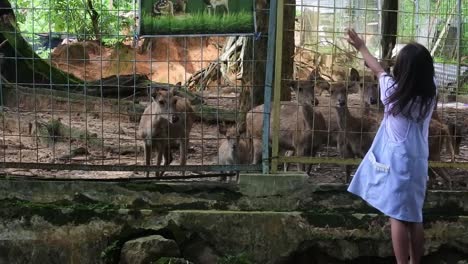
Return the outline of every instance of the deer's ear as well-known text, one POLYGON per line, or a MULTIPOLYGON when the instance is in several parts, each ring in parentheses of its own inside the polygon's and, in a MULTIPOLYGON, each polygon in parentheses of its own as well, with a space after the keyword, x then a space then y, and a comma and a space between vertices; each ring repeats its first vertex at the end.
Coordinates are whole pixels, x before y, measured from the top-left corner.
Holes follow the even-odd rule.
POLYGON ((242 125, 239 125, 237 126, 238 134, 241 134, 246 132, 246 124, 242 125))
POLYGON ((219 133, 223 135, 226 135, 227 131, 227 127, 225 123, 223 122, 224 123, 220 123, 218 129, 219 133))
POLYGON ((349 74, 349 81, 353 81, 356 82, 360 80, 360 76, 359 73, 355 68, 351 68, 349 74))

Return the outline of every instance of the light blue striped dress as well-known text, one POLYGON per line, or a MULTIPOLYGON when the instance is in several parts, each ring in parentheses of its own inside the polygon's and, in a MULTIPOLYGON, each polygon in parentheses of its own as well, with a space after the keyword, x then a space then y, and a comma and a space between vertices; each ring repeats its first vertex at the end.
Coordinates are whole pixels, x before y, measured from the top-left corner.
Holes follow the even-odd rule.
MULTIPOLYGON (((428 130, 432 112, 422 122, 414 122, 402 116, 393 116, 386 113, 370 149, 359 166, 348 188, 349 192, 359 196, 372 206, 388 216, 399 220, 411 222, 422 222, 422 209, 425 197, 428 174, 428 130)), ((381 75, 379 79, 382 103, 391 94, 393 81, 389 75, 381 75)), ((385 105, 385 113, 391 106, 385 105)))

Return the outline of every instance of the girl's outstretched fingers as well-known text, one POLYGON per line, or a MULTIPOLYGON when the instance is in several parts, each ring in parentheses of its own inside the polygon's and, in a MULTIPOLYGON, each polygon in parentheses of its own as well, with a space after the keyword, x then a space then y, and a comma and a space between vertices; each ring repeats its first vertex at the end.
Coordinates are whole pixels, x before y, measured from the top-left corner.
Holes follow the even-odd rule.
POLYGON ((358 35, 355 31, 354 29, 347 29, 347 33, 348 37, 347 36, 347 41, 358 50, 359 50, 364 47, 365 47, 365 43, 364 42, 358 35))

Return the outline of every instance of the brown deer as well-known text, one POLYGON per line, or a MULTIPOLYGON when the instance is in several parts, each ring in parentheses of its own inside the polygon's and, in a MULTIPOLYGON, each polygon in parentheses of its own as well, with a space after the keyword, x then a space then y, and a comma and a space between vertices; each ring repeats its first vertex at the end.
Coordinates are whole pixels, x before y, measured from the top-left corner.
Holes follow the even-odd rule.
MULTIPOLYGON (((337 134, 337 144, 339 152, 343 158, 363 158, 369 149, 371 145, 380 124, 380 120, 372 116, 368 115, 363 120, 362 113, 358 116, 356 116, 349 111, 348 107, 347 90, 348 90, 346 84, 342 82, 332 84, 330 90, 331 100, 335 105, 337 123, 339 130, 337 134)), ((345 183, 349 182, 351 171, 351 166, 345 164, 345 174, 346 172, 345 183)))
MULTIPOLYGON (((280 151, 284 152, 291 149, 298 156, 315 156, 317 152, 325 140, 327 128, 323 116, 314 110, 316 102, 314 91, 315 82, 308 80, 290 84, 292 88, 296 91, 298 102, 281 102, 279 120, 280 118, 279 143, 280 151)), ((246 133, 248 138, 258 139, 262 138, 262 128, 263 121, 264 105, 260 105, 249 111, 246 116, 246 133)), ((270 139, 273 132, 273 117, 270 120, 270 139)), ((260 161, 257 154, 252 162, 257 165, 260 161)), ((254 145, 254 149, 253 153, 262 153, 257 148, 262 147, 254 145)), ((298 169, 304 171, 304 164, 297 164, 298 169)), ((306 173, 310 174, 310 165, 306 173)))
MULTIPOLYGON (((144 141, 144 146, 145 164, 148 166, 151 162, 153 152, 157 152, 157 160, 156 165, 160 166, 164 154, 164 164, 165 166, 169 165, 171 160, 170 156, 169 137, 168 129, 170 125, 179 122, 179 117, 176 113, 177 98, 174 97, 172 92, 162 91, 157 91, 152 98, 151 104, 147 106, 140 120, 138 131, 137 133, 138 137, 144 141)), ((162 176, 163 172, 156 172, 156 176, 162 176)), ((149 171, 146 172, 146 177, 149 177, 149 171)))
POLYGON ((235 125, 229 128, 227 128, 224 124, 219 126, 219 133, 225 136, 225 138, 221 140, 218 150, 218 161, 220 165, 231 165, 246 164, 250 164, 253 159, 253 155, 257 155, 256 159, 260 160, 262 155, 261 150, 261 140, 257 139, 252 140, 246 137, 245 133, 243 134, 244 131, 239 131, 235 125), (254 149, 261 152, 256 153, 252 153, 254 149))
MULTIPOLYGON (((175 87, 172 88, 170 92, 162 90, 158 91, 154 90, 150 93, 154 95, 158 93, 169 94, 172 98, 176 99, 176 103, 174 113, 178 116, 178 121, 176 122, 169 123, 167 130, 169 141, 168 140, 169 148, 174 145, 178 144, 180 152, 179 161, 180 166, 186 165, 187 156, 187 152, 189 145, 190 133, 193 125, 194 119, 194 112, 191 104, 187 98, 177 95, 177 91, 181 88, 181 82, 178 82, 175 87)), ((172 156, 169 152, 169 165, 172 161, 172 156)), ((185 175, 185 172, 182 174, 185 175)))

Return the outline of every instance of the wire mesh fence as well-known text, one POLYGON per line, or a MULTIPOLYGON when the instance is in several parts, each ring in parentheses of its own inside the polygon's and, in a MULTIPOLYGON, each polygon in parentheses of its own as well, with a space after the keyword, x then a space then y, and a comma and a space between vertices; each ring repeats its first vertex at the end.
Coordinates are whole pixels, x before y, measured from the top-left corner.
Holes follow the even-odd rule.
MULTIPOLYGON (((382 117, 382 104, 379 99, 377 82, 356 52, 344 40, 344 30, 352 26, 364 38, 372 53, 390 68, 399 49, 409 41, 418 41, 430 50, 435 59, 436 79, 439 91, 438 118, 431 126, 430 138, 432 167, 430 173, 435 182, 445 187, 465 188, 468 184, 466 175, 468 154, 466 134, 468 93, 467 62, 468 55, 467 6, 460 0, 441 1, 423 0, 410 1, 358 0, 292 0, 276 1, 255 1, 257 33, 252 35, 138 37, 139 3, 132 1, 68 1, 10 0, 1 5, 0 56, 2 114, 1 137, 3 174, 65 178, 135 178, 165 171, 163 179, 172 176, 201 177, 241 171, 260 171, 262 167, 274 173, 281 170, 296 171, 295 162, 300 172, 306 171, 315 181, 342 182, 352 175, 356 165, 368 149, 382 117), (270 108, 268 102, 269 88, 275 82, 274 99, 270 108), (345 107, 337 108, 338 99, 345 103, 345 107), (145 153, 155 152, 150 161, 145 153), (274 57, 277 63, 266 62, 274 57)), ((174 0, 174 18, 191 15, 180 6, 186 3, 186 10, 192 9, 190 1, 174 0)), ((227 16, 225 9, 203 10, 208 15, 227 16)), ((203 7, 201 0, 196 5, 203 7)))
MULTIPOLYGON (((382 119, 384 109, 380 100, 378 82, 356 51, 346 43, 344 33, 347 28, 354 28, 362 36, 372 53, 381 60, 381 64, 390 72, 398 51, 408 42, 416 41, 426 46, 434 58, 435 76, 438 92, 438 104, 429 129, 429 139, 431 168, 429 174, 433 187, 442 185, 446 187, 467 188, 467 157, 465 136, 468 127, 467 104, 468 95, 466 74, 467 52, 465 47, 468 36, 466 29, 466 4, 462 6, 462 1, 315 1, 302 0, 292 4, 296 10, 296 22, 294 28, 284 28, 294 32, 295 38, 294 77, 298 86, 307 89, 309 85, 316 96, 309 103, 311 113, 295 115, 292 126, 286 124, 285 117, 287 110, 284 103, 277 97, 274 104, 273 117, 277 112, 280 117, 275 120, 277 131, 273 136, 273 155, 272 170, 279 171, 278 164, 300 162, 314 165, 306 170, 319 181, 325 177, 337 180, 349 179, 360 160, 368 151, 382 119), (300 122, 309 123, 299 129, 308 139, 300 138, 301 143, 296 146, 287 146, 284 135, 298 130, 295 125, 300 122), (307 155, 298 155, 297 150, 302 151, 302 144, 308 144, 307 155)), ((305 97, 298 88, 296 108, 298 113, 306 110, 307 105, 299 100, 305 97)))
MULTIPOLYGON (((3 173, 10 174, 75 178, 91 178, 140 177, 147 170, 158 172, 164 171, 173 176, 192 173, 212 175, 237 171, 258 171, 259 165, 253 166, 238 160, 236 150, 245 140, 227 128, 235 125, 240 117, 239 94, 253 86, 240 81, 241 77, 255 80, 256 70, 252 63, 266 64, 249 46, 253 47, 254 35, 196 36, 179 37, 161 36, 142 38, 137 35, 139 3, 131 1, 70 1, 6 1, 9 5, 2 6, 2 18, 5 22, 1 27, 2 55, 2 157, 3 173)), ((263 36, 255 36, 255 41, 264 43, 267 36, 266 31, 263 36)), ((187 13, 177 13, 176 17, 191 16, 187 13)), ((213 16, 221 12, 215 9, 213 16)), ((258 14, 266 11, 258 8, 258 14)), ((243 154, 250 155, 247 149, 243 154)))

